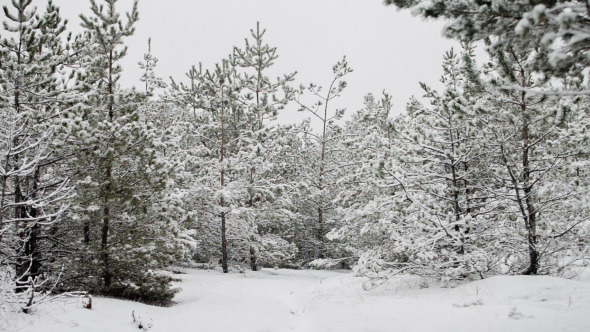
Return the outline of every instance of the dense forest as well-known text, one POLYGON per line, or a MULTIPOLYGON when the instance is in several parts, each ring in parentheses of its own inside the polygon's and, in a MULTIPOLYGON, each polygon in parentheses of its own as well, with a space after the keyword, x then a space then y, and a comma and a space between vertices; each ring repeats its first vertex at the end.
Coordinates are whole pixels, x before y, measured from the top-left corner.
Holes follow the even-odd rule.
POLYGON ((445 282, 480 279, 502 274, 570 276, 572 268, 588 257, 590 236, 590 122, 588 69, 590 62, 590 8, 586 1, 498 0, 387 0, 390 5, 413 10, 417 16, 447 19, 444 35, 461 41, 462 48, 449 50, 441 60, 443 74, 437 87, 421 82, 424 94, 408 101, 406 110, 393 110, 391 94, 366 95, 363 108, 349 114, 333 105, 346 90, 346 78, 352 69, 345 57, 338 61, 324 84, 300 84, 294 72, 271 78, 269 72, 279 55, 277 48, 266 43, 264 26, 256 23, 241 46, 228 47, 228 55, 209 69, 195 63, 182 78, 161 79, 148 41, 136 88, 124 89, 119 83, 126 42, 139 18, 138 3, 127 13, 118 12, 116 0, 90 0, 90 9, 81 15, 83 32, 74 36, 52 0, 37 9, 30 0, 12 0, 4 9, 0 49, 0 303, 18 304, 25 313, 49 293, 84 292, 164 304, 176 294, 171 266, 180 265, 219 268, 223 273, 265 267, 331 269, 349 269, 377 283, 399 273, 415 274, 445 282), (287 110, 300 112, 304 122, 286 125, 276 121, 278 114, 287 110), (476 47, 487 52, 485 59, 475 56, 476 47))

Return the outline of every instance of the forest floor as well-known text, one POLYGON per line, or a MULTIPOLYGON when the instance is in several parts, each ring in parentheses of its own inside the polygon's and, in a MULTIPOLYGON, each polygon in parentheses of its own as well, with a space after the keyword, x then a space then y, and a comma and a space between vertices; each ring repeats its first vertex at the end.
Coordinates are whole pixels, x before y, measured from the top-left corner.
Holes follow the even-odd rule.
POLYGON ((581 275, 577 281, 544 276, 500 276, 452 287, 428 286, 419 277, 401 276, 371 290, 364 290, 366 279, 354 278, 349 271, 283 270, 264 269, 256 272, 222 274, 218 271, 186 269, 180 276, 183 281, 177 285, 183 289, 175 298, 176 304, 170 307, 157 307, 134 302, 108 298, 94 297, 92 310, 82 308, 84 299, 72 299, 56 301, 39 306, 32 315, 16 314, 10 318, 13 331, 34 332, 64 332, 68 331, 107 332, 138 331, 139 325, 150 332, 217 331, 255 331, 280 332, 285 331, 318 332, 429 331, 590 331, 590 275, 581 275))

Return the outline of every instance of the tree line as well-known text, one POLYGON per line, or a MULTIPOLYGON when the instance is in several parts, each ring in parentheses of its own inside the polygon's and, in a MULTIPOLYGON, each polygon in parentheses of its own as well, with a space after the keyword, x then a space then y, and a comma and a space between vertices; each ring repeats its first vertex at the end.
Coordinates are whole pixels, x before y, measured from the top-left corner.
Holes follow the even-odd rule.
POLYGON ((588 255, 588 176, 589 136, 587 58, 587 42, 580 27, 587 27, 585 7, 574 1, 532 3, 524 0, 513 6, 497 1, 388 1, 401 8, 417 7, 419 15, 452 19, 444 33, 463 42, 460 50, 448 50, 442 60, 443 73, 439 90, 421 82, 424 96, 410 100, 404 112, 394 112, 391 94, 366 95, 364 107, 343 120, 345 110, 333 108, 333 101, 346 91, 346 77, 352 70, 345 57, 334 65, 328 85, 295 85, 296 72, 271 78, 269 72, 279 55, 264 39, 265 31, 258 23, 243 43, 209 69, 195 63, 182 78, 166 82, 155 74, 158 60, 151 52, 151 40, 139 65, 143 73, 136 88, 123 89, 118 82, 123 73, 120 61, 126 54, 126 42, 139 18, 137 1, 128 14, 117 11, 117 0, 90 1, 89 13, 80 15, 83 32, 72 37, 52 0, 41 11, 31 5, 32 0, 15 0, 4 8, 5 22, 0 45, 0 171, 2 186, 0 201, 0 266, 3 302, 28 310, 34 306, 37 293, 82 291, 165 304, 179 291, 171 285, 174 277, 168 268, 174 264, 218 266, 226 273, 232 268, 257 270, 261 267, 314 268, 352 268, 356 274, 379 280, 400 273, 413 273, 447 282, 503 274, 567 274, 588 255), (296 125, 277 124, 278 113, 297 109, 309 118, 296 125), (474 54, 475 45, 485 48, 488 58, 481 64, 474 54), (319 130, 312 129, 312 122, 321 124, 319 130))

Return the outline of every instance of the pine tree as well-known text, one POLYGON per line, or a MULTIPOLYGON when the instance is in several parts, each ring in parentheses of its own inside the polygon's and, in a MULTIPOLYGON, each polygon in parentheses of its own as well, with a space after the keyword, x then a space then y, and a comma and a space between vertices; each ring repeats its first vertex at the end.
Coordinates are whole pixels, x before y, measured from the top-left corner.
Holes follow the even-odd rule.
POLYGON ((252 270, 257 270, 259 265, 280 265, 293 257, 294 247, 279 234, 287 227, 283 224, 291 218, 279 167, 276 163, 286 148, 279 138, 287 132, 286 128, 276 127, 272 124, 278 113, 291 99, 292 91, 285 87, 293 78, 294 74, 285 75, 275 81, 269 78, 267 73, 277 58, 276 49, 265 43, 263 39, 265 32, 258 24, 243 48, 234 47, 232 54, 211 70, 204 70, 201 65, 192 67, 186 74, 187 83, 173 80, 166 98, 175 104, 181 119, 178 124, 183 129, 181 134, 186 158, 185 166, 190 183, 187 188, 192 202, 188 208, 196 220, 196 231, 199 244, 195 257, 202 262, 220 261, 224 272, 229 272, 229 265, 248 262, 252 270))
POLYGON ((146 54, 144 54, 144 62, 138 62, 140 68, 143 72, 142 76, 140 77, 140 81, 145 84, 145 94, 153 94, 155 89, 166 88, 166 84, 162 78, 156 76, 154 70, 158 63, 158 59, 152 55, 151 48, 151 37, 148 40, 148 49, 146 54))
POLYGON ((493 261, 486 256, 486 243, 490 240, 491 223, 488 219, 494 206, 481 189, 487 185, 478 166, 486 162, 478 129, 474 124, 477 118, 473 105, 476 99, 468 81, 469 72, 466 67, 473 60, 469 46, 461 58, 452 50, 446 53, 443 62, 443 75, 440 81, 446 86, 442 94, 423 84, 422 85, 431 106, 425 106, 415 100, 408 105, 408 120, 403 130, 397 132, 405 150, 396 157, 407 175, 406 178, 413 194, 413 202, 422 221, 426 223, 423 227, 423 236, 434 238, 431 248, 435 248, 430 261, 430 269, 444 271, 449 278, 462 277, 475 274, 480 276, 487 272, 493 261))
POLYGON ((301 243, 300 251, 305 260, 321 259, 328 258, 332 253, 327 246, 326 235, 333 225, 333 206, 332 201, 334 194, 333 190, 335 182, 334 173, 337 167, 337 160, 335 160, 335 147, 342 134, 341 129, 336 123, 344 115, 344 109, 331 110, 330 106, 333 99, 338 98, 347 85, 343 78, 352 71, 345 57, 333 67, 333 78, 327 90, 322 93, 322 87, 312 83, 307 89, 317 100, 313 105, 308 106, 301 100, 301 96, 306 89, 302 85, 297 92, 297 96, 295 100, 300 106, 299 111, 306 112, 312 115, 314 120, 319 120, 322 128, 318 134, 313 133, 309 124, 301 127, 305 148, 301 156, 302 182, 308 191, 307 198, 303 202, 305 211, 305 217, 308 223, 304 241, 309 243, 301 243))
MULTIPOLYGON (((200 254, 206 256, 208 260, 214 257, 219 257, 224 273, 229 272, 228 223, 239 225, 232 212, 231 205, 235 204, 238 197, 243 195, 244 186, 232 181, 236 176, 236 164, 239 140, 242 134, 245 118, 243 107, 237 103, 238 94, 241 90, 241 82, 237 76, 234 63, 224 59, 221 64, 217 64, 214 70, 203 70, 201 66, 192 68, 187 75, 191 85, 179 84, 173 81, 171 87, 171 95, 176 98, 175 102, 188 111, 192 125, 189 140, 198 144, 192 147, 198 164, 192 167, 195 173, 192 191, 197 200, 198 217, 197 236, 203 249, 200 254), (218 255, 210 248, 220 248, 218 255), (216 241, 220 246, 215 245, 216 241)), ((239 227, 231 227, 231 231, 239 231, 239 227)))
POLYGON ((164 266, 174 263, 181 263, 190 260, 190 255, 196 245, 194 237, 194 230, 190 229, 194 217, 187 206, 187 191, 188 177, 184 166, 186 162, 185 151, 181 144, 182 133, 185 128, 184 123, 180 121, 175 107, 167 98, 153 98, 154 92, 158 89, 166 88, 167 84, 159 77, 155 75, 158 59, 151 54, 151 38, 148 42, 148 52, 144 56, 144 62, 139 63, 140 68, 145 70, 139 81, 145 84, 145 98, 140 106, 142 120, 150 124, 152 137, 151 144, 155 158, 160 166, 159 173, 165 174, 165 183, 160 191, 145 193, 148 209, 146 213, 150 220, 150 224, 159 225, 158 236, 152 239, 158 243, 157 250, 152 253, 153 257, 164 266))
MULTIPOLYGON (((240 142, 241 149, 244 153, 244 162, 248 165, 243 176, 247 177, 248 185, 248 198, 243 210, 242 217, 252 224, 252 234, 249 247, 250 261, 250 267, 255 272, 258 268, 258 260, 257 253, 264 245, 264 237, 272 237, 271 233, 261 234, 262 228, 276 227, 269 224, 284 220, 284 212, 281 212, 279 195, 282 190, 280 180, 275 176, 276 172, 273 162, 281 147, 274 144, 278 139, 279 132, 272 124, 276 119, 277 113, 286 106, 292 98, 292 92, 286 85, 293 80, 295 73, 284 75, 275 82, 268 77, 267 73, 278 57, 276 47, 272 47, 265 43, 263 39, 267 29, 261 29, 258 22, 255 30, 250 31, 252 40, 246 39, 244 48, 235 47, 232 57, 240 69, 244 83, 244 90, 242 94, 242 102, 247 108, 247 115, 249 124, 240 142)), ((281 242, 278 238, 274 238, 273 242, 281 242)))
MULTIPOLYGON (((590 40, 588 15, 590 15, 590 7, 586 1, 568 0, 561 1, 547 0, 516 0, 512 1, 496 0, 483 1, 479 0, 437 0, 433 1, 417 0, 385 0, 385 4, 392 4, 399 8, 415 8, 414 13, 426 18, 444 18, 450 20, 443 30, 445 36, 467 42, 490 39, 496 44, 511 44, 517 48, 525 48, 532 51, 531 56, 535 58, 534 68, 550 76, 575 76, 587 69, 590 64, 588 53, 590 40)), ((573 90, 570 92, 589 94, 587 90, 573 90)), ((546 91, 554 94, 558 91, 546 91)))
POLYGON ((106 0, 104 5, 91 1, 91 16, 80 15, 85 33, 77 39, 80 47, 78 62, 80 67, 76 79, 76 88, 86 96, 69 113, 64 124, 76 139, 76 156, 69 161, 76 174, 76 200, 72 210, 68 246, 75 249, 69 259, 77 263, 75 269, 70 270, 62 285, 64 289, 83 287, 91 291, 149 301, 168 301, 176 291, 170 287, 171 275, 161 270, 171 264, 178 255, 174 251, 183 232, 176 222, 173 210, 176 203, 164 194, 172 168, 170 161, 163 156, 162 137, 149 119, 147 96, 134 90, 122 90, 118 84, 122 69, 120 63, 127 50, 122 41, 134 33, 134 24, 138 20, 137 1, 124 21, 116 8, 117 0, 106 0))
MULTIPOLYGON (((120 76, 121 68, 117 63, 126 54, 126 48, 117 49, 122 43, 123 38, 132 35, 134 31, 133 25, 138 19, 136 0, 132 12, 127 15, 128 21, 124 24, 116 10, 116 0, 106 0, 107 8, 104 13, 104 7, 91 0, 91 11, 94 16, 88 17, 80 15, 86 38, 90 41, 86 49, 85 56, 82 60, 85 72, 78 77, 81 90, 88 93, 88 103, 83 115, 89 126, 93 131, 91 141, 82 143, 96 146, 94 155, 98 158, 94 175, 98 179, 94 181, 99 188, 99 192, 95 199, 99 201, 102 211, 101 241, 100 248, 103 286, 106 291, 111 288, 113 276, 110 256, 109 239, 111 224, 111 200, 114 193, 113 165, 116 157, 113 149, 108 146, 100 146, 117 134, 115 126, 117 113, 132 110, 125 110, 124 105, 116 104, 116 97, 117 81, 120 76)), ((85 228, 85 233, 89 232, 89 220, 85 228)), ((94 163, 94 158, 87 158, 94 163)), ((131 103, 131 99, 125 102, 131 103)))
POLYGON ((339 141, 338 147, 341 152, 341 159, 347 161, 346 167, 341 168, 338 173, 337 192, 334 202, 337 206, 336 214, 341 223, 327 235, 329 239, 342 241, 347 244, 353 256, 345 259, 351 267, 362 256, 370 256, 369 252, 375 249, 383 240, 373 228, 378 223, 387 219, 388 212, 396 209, 397 200, 392 197, 394 186, 402 184, 388 174, 391 165, 390 161, 394 159, 394 134, 391 116, 392 104, 392 97, 384 92, 380 100, 371 94, 365 97, 364 107, 355 113, 345 125, 343 139, 339 141))
MULTIPOLYGON (((441 82, 446 86, 442 94, 422 83, 429 105, 424 105, 414 98, 408 105, 407 113, 393 120, 388 118, 392 98, 387 95, 377 102, 372 96, 367 96, 365 108, 356 114, 352 122, 348 124, 346 133, 350 135, 343 143, 343 148, 358 161, 353 171, 341 181, 342 187, 337 200, 343 204, 341 211, 345 225, 330 235, 354 241, 359 258, 355 273, 376 277, 392 273, 408 272, 447 279, 461 278, 473 274, 480 275, 489 269, 482 245, 489 236, 485 224, 487 211, 482 210, 483 201, 478 166, 481 161, 476 127, 472 124, 475 117, 472 106, 474 99, 467 82, 468 71, 457 53, 452 50, 445 54, 441 82)), ((468 48, 463 62, 474 61, 468 48)))
POLYGON ((36 14, 36 8, 30 9, 31 1, 12 1, 13 8, 3 7, 8 22, 3 23, 8 37, 0 40, 0 92, 1 124, 0 133, 2 189, 0 201, 0 266, 2 270, 14 268, 13 275, 17 292, 26 292, 27 301, 23 306, 23 311, 28 312, 34 303, 35 292, 48 285, 47 277, 54 278, 49 268, 53 248, 51 244, 53 229, 62 222, 63 213, 67 209, 70 189, 67 175, 60 172, 59 162, 61 158, 55 144, 57 133, 57 119, 61 112, 61 104, 68 96, 60 82, 66 57, 60 36, 65 29, 65 23, 59 16, 59 11, 50 0, 43 15, 36 14))
POLYGON ((493 187, 498 188, 494 195, 503 200, 506 207, 504 215, 509 216, 515 237, 513 241, 518 244, 519 250, 512 254, 519 258, 510 271, 527 274, 536 274, 554 271, 561 264, 556 256, 565 249, 575 258, 576 230, 586 223, 587 213, 583 204, 585 183, 576 179, 580 174, 567 165, 573 160, 585 160, 588 154, 585 134, 579 135, 587 126, 586 109, 579 107, 582 97, 553 97, 529 93, 533 89, 551 89, 547 78, 540 77, 534 73, 529 50, 509 46, 489 49, 491 61, 487 67, 488 93, 481 105, 482 121, 488 142, 488 153, 493 157, 486 170, 498 183, 493 187))

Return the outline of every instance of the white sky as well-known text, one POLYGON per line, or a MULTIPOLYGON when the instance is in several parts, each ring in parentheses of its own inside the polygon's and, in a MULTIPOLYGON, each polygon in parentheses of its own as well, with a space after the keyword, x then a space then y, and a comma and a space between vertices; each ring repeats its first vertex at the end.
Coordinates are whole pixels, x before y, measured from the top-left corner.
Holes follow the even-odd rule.
MULTIPOLYGON (((331 81, 331 67, 345 55, 354 71, 347 78, 348 86, 336 107, 346 107, 349 115, 363 106, 363 96, 370 92, 380 94, 384 89, 394 96, 394 113, 400 113, 412 95, 422 96, 418 82, 423 81, 435 86, 442 72, 441 63, 444 52, 457 44, 440 36, 443 22, 426 22, 405 11, 400 12, 391 6, 385 7, 379 0, 139 0, 140 19, 136 27, 136 33, 126 41, 130 51, 122 64, 124 69, 121 84, 126 87, 139 84, 140 71, 137 65, 146 51, 148 38, 152 37, 152 52, 159 60, 156 74, 168 80, 169 75, 180 81, 190 66, 201 62, 208 68, 230 53, 234 45, 240 46, 258 20, 267 31, 266 37, 269 44, 278 47, 279 58, 276 63, 274 76, 297 70, 296 84, 316 83, 325 86, 331 81)), ((88 0, 53 0, 61 9, 62 16, 68 18, 70 29, 79 30, 78 13, 90 14, 88 0)), ((293 110, 287 110, 280 116, 281 122, 298 122, 308 116, 293 110)), ((131 8, 132 0, 119 0, 119 9, 126 11, 131 8)), ((45 0, 35 0, 34 4, 44 8, 45 0)))

